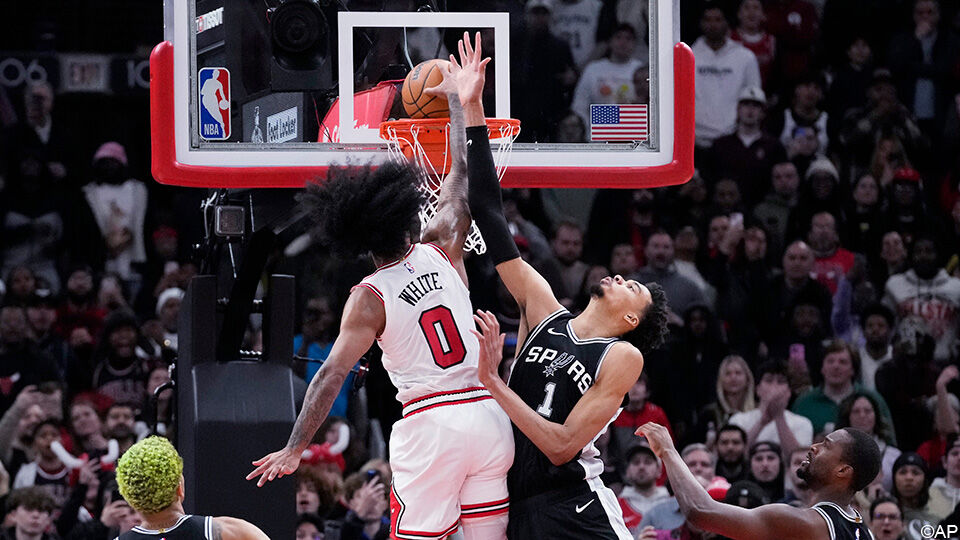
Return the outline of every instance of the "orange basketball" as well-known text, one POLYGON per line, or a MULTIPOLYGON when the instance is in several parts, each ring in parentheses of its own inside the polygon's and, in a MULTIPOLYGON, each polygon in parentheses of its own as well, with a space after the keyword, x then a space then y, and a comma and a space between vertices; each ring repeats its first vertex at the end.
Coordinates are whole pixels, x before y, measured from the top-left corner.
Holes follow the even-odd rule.
POLYGON ((443 97, 425 94, 424 89, 436 86, 442 82, 444 70, 449 61, 438 59, 424 61, 416 66, 405 78, 401 91, 401 97, 404 108, 411 118, 442 118, 449 117, 448 101, 443 97))

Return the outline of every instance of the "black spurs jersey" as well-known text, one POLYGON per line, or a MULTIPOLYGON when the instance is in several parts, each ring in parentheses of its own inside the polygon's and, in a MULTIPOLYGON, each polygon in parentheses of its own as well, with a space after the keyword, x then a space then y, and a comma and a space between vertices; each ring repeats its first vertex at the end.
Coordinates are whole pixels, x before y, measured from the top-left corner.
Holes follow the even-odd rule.
MULTIPOLYGON (((573 316, 564 308, 550 315, 529 332, 512 368, 508 385, 531 408, 551 422, 563 423, 582 396, 593 384, 597 377, 604 357, 618 340, 614 338, 579 339, 569 324, 573 316)), ((548 457, 514 425, 515 451, 514 462, 508 474, 508 488, 512 500, 520 500, 543 492, 586 485, 595 488, 602 486, 599 477, 604 468, 594 443, 599 434, 569 462, 558 467, 552 464, 548 457)))
POLYGON ((826 520, 830 535, 831 540, 874 540, 874 536, 862 519, 861 515, 854 509, 852 509, 854 513, 852 516, 836 504, 828 502, 820 502, 811 507, 815 510, 826 520))
POLYGON ((119 536, 116 540, 213 540, 213 518, 208 516, 184 515, 172 527, 162 530, 151 530, 138 526, 119 536))

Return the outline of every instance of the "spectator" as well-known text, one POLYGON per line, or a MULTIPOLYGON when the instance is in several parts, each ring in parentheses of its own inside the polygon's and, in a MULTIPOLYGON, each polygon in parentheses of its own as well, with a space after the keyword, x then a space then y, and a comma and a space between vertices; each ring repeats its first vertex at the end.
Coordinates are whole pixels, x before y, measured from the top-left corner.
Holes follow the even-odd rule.
POLYGON ((759 400, 758 409, 736 414, 730 420, 731 424, 739 426, 747 432, 749 447, 761 441, 778 443, 787 455, 798 447, 809 447, 813 440, 813 427, 808 419, 786 409, 790 399, 790 389, 788 383, 786 366, 782 362, 768 361, 760 366, 757 371, 758 380, 756 393, 759 400))
POLYGON ((29 266, 22 265, 13 267, 6 275, 6 282, 8 289, 4 299, 5 304, 24 306, 27 304, 37 288, 37 277, 29 266))
POLYGON ((99 519, 92 519, 78 522, 65 537, 68 540, 101 540, 105 538, 116 537, 127 532, 142 523, 142 518, 138 512, 132 509, 128 503, 121 498, 113 499, 118 493, 115 479, 105 484, 109 489, 99 489, 101 501, 97 501, 102 509, 94 515, 99 515, 99 519))
POLYGON ((787 157, 796 165, 801 176, 806 177, 811 164, 823 157, 825 149, 821 148, 819 139, 817 129, 813 127, 801 126, 796 126, 790 134, 790 138, 789 142, 786 146, 787 157))
POLYGON ((761 202, 754 207, 753 215, 763 226, 768 235, 767 240, 768 252, 778 257, 784 252, 789 217, 798 203, 798 190, 800 179, 797 168, 791 161, 782 161, 773 165, 771 174, 772 180, 772 188, 761 202))
POLYGON ((110 315, 105 322, 102 337, 93 358, 94 367, 91 378, 91 388, 115 401, 142 405, 144 397, 147 374, 144 365, 144 352, 138 345, 141 338, 136 319, 131 312, 119 311, 110 315))
POLYGON ((749 87, 760 87, 761 83, 757 60, 754 54, 728 37, 728 23, 722 9, 716 5, 707 5, 702 13, 700 24, 703 35, 695 41, 692 47, 696 60, 697 70, 695 79, 696 97, 696 128, 697 146, 706 149, 719 137, 732 133, 736 130, 737 101, 744 90, 749 87))
POLYGON ((57 368, 52 359, 40 353, 30 339, 29 328, 24 308, 12 306, 2 306, 0 310, 0 411, 6 411, 20 391, 30 385, 37 385, 44 382, 59 380, 57 368))
POLYGON ((882 262, 878 263, 876 269, 872 274, 871 278, 876 290, 884 290, 887 280, 893 275, 905 272, 908 268, 907 253, 906 246, 900 233, 896 231, 889 231, 884 234, 881 243, 880 258, 882 262))
POLYGON ((825 158, 820 158, 809 164, 805 175, 806 181, 801 191, 799 203, 789 217, 787 234, 788 238, 806 238, 814 215, 821 212, 827 212, 833 215, 837 222, 844 223, 844 204, 840 191, 839 174, 832 162, 825 158))
POLYGON ((14 525, 4 530, 2 538, 6 540, 55 540, 59 537, 47 532, 52 522, 53 515, 57 508, 56 502, 44 489, 37 487, 27 487, 13 491, 5 504, 14 513, 13 520, 14 525))
POLYGON ((600 14, 600 22, 597 34, 597 40, 602 42, 608 38, 608 34, 620 23, 630 24, 635 30, 638 42, 633 54, 637 58, 646 60, 649 56, 648 39, 647 35, 649 24, 649 6, 643 2, 638 3, 631 0, 616 0, 609 2, 604 2, 600 14))
POLYGON ((870 527, 876 540, 906 540, 903 513, 896 499, 889 497, 881 497, 873 502, 870 509, 870 527))
POLYGON ((814 253, 807 244, 801 241, 795 241, 787 247, 782 260, 783 274, 774 278, 769 286, 757 292, 754 300, 762 315, 757 317, 757 322, 761 328, 761 334, 765 341, 770 342, 779 335, 781 327, 789 321, 789 309, 796 304, 797 298, 806 298, 820 309, 821 320, 828 321, 831 312, 832 303, 829 291, 821 284, 811 278, 814 262, 814 253))
POLYGON ((553 255, 560 264, 560 269, 566 294, 561 296, 572 299, 582 284, 589 268, 581 259, 583 251, 583 232, 579 224, 571 221, 561 221, 556 227, 552 241, 553 255))
POLYGON ((183 289, 172 287, 161 292, 158 298, 156 308, 156 314, 164 330, 162 346, 173 351, 177 351, 178 347, 178 330, 180 306, 185 293, 183 289))
POLYGON ((37 156, 43 164, 44 174, 56 180, 63 180, 71 170, 68 166, 71 160, 68 155, 74 141, 60 122, 54 122, 53 113, 55 101, 54 90, 50 83, 44 81, 29 81, 23 94, 24 102, 24 119, 10 127, 7 131, 5 139, 6 150, 11 153, 29 153, 37 156))
POLYGON ((932 217, 929 213, 923 200, 922 180, 919 173, 915 170, 910 168, 899 168, 893 174, 893 178, 887 188, 889 193, 889 202, 886 217, 887 227, 900 233, 908 246, 912 245, 918 236, 941 230, 940 220, 932 217))
POLYGON ((936 0, 923 0, 914 2, 913 13, 914 26, 911 32, 896 36, 890 44, 889 61, 899 92, 927 133, 935 133, 943 126, 942 120, 956 84, 956 59, 960 54, 960 42, 950 31, 940 31, 940 3, 936 0))
POLYGON ((781 502, 802 508, 808 508, 816 503, 815 494, 809 487, 804 480, 798 477, 797 473, 803 462, 809 458, 810 448, 799 447, 792 452, 789 456, 788 466, 786 472, 786 483, 783 500, 781 502))
POLYGON ((747 478, 749 471, 747 464, 747 434, 743 429, 735 425, 727 424, 720 428, 716 436, 716 449, 717 457, 716 474, 723 477, 732 484, 747 478))
POLYGON ((679 273, 674 262, 674 246, 672 237, 662 229, 649 236, 645 248, 645 258, 648 264, 637 272, 635 277, 638 281, 645 282, 655 281, 663 287, 667 295, 669 307, 673 314, 673 320, 675 324, 683 322, 677 314, 683 314, 691 307, 695 305, 706 305, 706 299, 702 290, 692 281, 687 277, 679 273))
POLYGON ((588 61, 598 56, 596 38, 602 4, 601 0, 559 0, 553 2, 552 8, 553 18, 553 31, 568 44, 574 61, 578 68, 583 68, 588 61))
POLYGON ((760 441, 753 444, 750 448, 749 456, 750 470, 748 480, 754 482, 764 490, 767 500, 772 501, 782 500, 784 496, 784 467, 781 455, 781 450, 778 444, 766 441, 760 441))
POLYGON ((613 247, 611 254, 609 266, 611 275, 630 275, 636 272, 638 269, 637 261, 632 247, 628 244, 618 244, 613 247))
POLYGON ((928 511, 933 515, 943 519, 952 513, 960 500, 960 436, 953 434, 947 438, 947 451, 943 458, 943 465, 947 476, 935 478, 930 486, 929 491, 928 511))
POLYGON ((53 332, 56 322, 58 301, 49 290, 41 289, 33 294, 27 304, 26 313, 27 319, 33 339, 41 354, 53 360, 58 372, 58 379, 65 380, 70 367, 77 362, 76 357, 71 347, 58 335, 53 332))
POLYGON ((136 415, 139 412, 135 406, 128 403, 113 403, 107 409, 105 417, 103 433, 105 438, 109 440, 117 440, 121 455, 141 438, 148 435, 147 430, 137 434, 136 415))
POLYGON ((731 32, 730 39, 741 44, 753 53, 756 57, 763 87, 767 88, 776 55, 776 37, 766 31, 764 26, 766 19, 762 2, 758 0, 741 0, 737 14, 738 26, 731 32))
MULTIPOLYGON (((762 129, 766 113, 765 108, 767 104, 766 97, 762 89, 758 87, 747 87, 740 92, 737 108, 737 125, 735 133, 718 137, 714 142, 710 152, 712 178, 730 178, 736 181, 747 207, 755 205, 768 190, 770 183, 770 171, 774 164, 784 161, 787 157, 784 148, 776 139, 765 133, 762 129)), ((745 0, 744 5, 751 3, 759 4, 759 0, 745 0)))
POLYGON ((718 370, 728 351, 728 347, 724 341, 721 327, 712 310, 702 305, 695 305, 683 313, 683 326, 679 331, 679 339, 671 349, 670 376, 669 380, 673 382, 670 403, 664 403, 681 440, 687 440, 696 425, 697 412, 710 402, 713 391, 716 387, 718 370))
POLYGON ((61 186, 56 185, 47 168, 47 162, 38 155, 39 149, 12 154, 9 166, 12 172, 6 179, 6 186, 0 199, 0 237, 3 241, 0 245, 0 275, 8 275, 11 269, 17 266, 29 266, 38 277, 52 290, 59 291, 61 287, 58 265, 64 255, 72 245, 69 241, 67 228, 70 206, 61 186))
POLYGON ((860 317, 864 339, 864 344, 857 350, 861 361, 861 376, 860 381, 864 388, 871 390, 876 390, 876 373, 884 364, 893 358, 893 349, 891 343, 892 331, 894 324, 894 315, 887 307, 878 303, 867 307, 860 317))
POLYGON ((839 407, 838 420, 836 429, 852 427, 873 435, 880 449, 881 457, 881 471, 883 478, 883 489, 889 492, 892 487, 892 465, 901 454, 900 450, 895 447, 895 439, 892 425, 889 420, 879 414, 879 404, 872 395, 862 392, 856 392, 843 400, 839 407))
POLYGON ((850 251, 867 255, 871 265, 879 264, 880 260, 879 256, 882 231, 882 211, 884 203, 878 181, 871 174, 863 174, 853 185, 851 201, 846 213, 847 219, 845 241, 850 251))
POLYGON ((810 72, 813 65, 814 45, 819 33, 819 19, 817 10, 809 0, 771 0, 764 3, 767 18, 766 27, 769 32, 777 37, 777 68, 774 74, 775 87, 787 89, 791 87, 806 74, 810 72))
POLYGON ((95 400, 103 401, 100 396, 92 395, 81 395, 74 400, 70 408, 70 430, 80 450, 95 457, 103 456, 107 451, 108 442, 103 435, 103 421, 95 400))
POLYGON ((5 412, 0 420, 0 467, 4 467, 9 476, 15 478, 20 467, 32 460, 32 453, 33 433, 38 424, 46 418, 46 414, 41 404, 46 396, 34 386, 28 386, 18 394, 12 406, 5 412))
POLYGON ((134 266, 146 261, 144 231, 148 202, 147 189, 143 182, 129 177, 126 149, 118 142, 108 142, 101 145, 94 154, 92 163, 93 181, 83 187, 85 199, 104 243, 105 269, 118 275, 126 282, 139 286, 142 277, 134 271, 134 266))
MULTIPOLYGON (((675 497, 671 497, 649 509, 642 519, 639 527, 642 532, 649 526, 658 531, 670 531, 664 538, 695 538, 690 527, 682 513, 680 513, 679 506, 675 497)), ((714 498, 722 500, 729 486, 724 479, 719 483, 715 482, 715 456, 702 444, 692 444, 685 447, 681 452, 682 459, 690 471, 704 487, 710 486, 709 491, 714 498)))
POLYGON ((635 98, 633 103, 640 104, 650 104, 650 83, 649 76, 650 70, 649 66, 645 65, 640 67, 634 72, 633 79, 635 94, 635 98))
POLYGON ((51 449, 51 443, 61 440, 61 425, 55 420, 49 419, 40 422, 34 430, 32 448, 35 455, 33 462, 22 465, 13 483, 13 489, 35 486, 40 487, 53 499, 56 508, 61 508, 68 498, 70 491, 69 470, 51 449))
POLYGON ((787 308, 786 328, 770 342, 768 353, 772 358, 787 358, 791 389, 795 394, 799 395, 808 389, 810 384, 818 384, 822 382, 820 372, 824 341, 830 337, 829 321, 824 320, 817 303, 816 297, 804 294, 796 297, 793 304, 787 308))
POLYGON ((576 69, 569 45, 553 33, 552 20, 554 3, 549 0, 527 1, 524 20, 526 27, 521 39, 511 50, 514 56, 511 62, 512 74, 512 108, 524 127, 518 140, 524 142, 543 142, 551 140, 556 126, 570 106, 573 88, 577 79, 576 69))
POLYGON ((917 316, 923 319, 936 343, 934 358, 938 361, 944 362, 957 354, 958 334, 960 327, 960 279, 949 276, 940 264, 938 245, 934 238, 927 236, 916 239, 911 249, 911 267, 908 271, 890 277, 885 287, 884 304, 897 313, 899 317, 917 316))
MULTIPOLYGON (((881 137, 895 139, 907 151, 897 156, 901 159, 922 157, 928 144, 923 134, 907 108, 899 101, 890 70, 883 68, 878 68, 873 71, 870 85, 867 91, 868 102, 861 107, 848 111, 842 123, 838 141, 846 154, 850 156, 855 164, 864 167, 869 163, 872 153, 881 137)), ((884 179, 874 169, 872 173, 885 185, 884 179)))
POLYGON ((828 92, 828 107, 830 121, 833 125, 829 126, 831 135, 835 135, 842 120, 849 111, 860 106, 866 101, 867 91, 872 74, 872 51, 869 41, 862 35, 858 33, 845 36, 847 43, 844 60, 834 73, 834 78, 828 92))
POLYGON ((655 422, 665 427, 672 432, 671 423, 663 409, 659 406, 649 401, 649 376, 643 372, 640 377, 631 388, 626 396, 627 402, 619 415, 613 422, 611 428, 612 447, 618 449, 619 455, 617 461, 621 461, 626 451, 633 447, 636 438, 634 434, 637 428, 649 422, 655 422))
POLYGON ((886 403, 878 393, 864 389, 857 381, 859 373, 859 355, 846 343, 838 340, 830 343, 825 350, 821 370, 823 384, 812 389, 798 397, 792 408, 794 412, 807 418, 813 423, 814 433, 830 432, 834 430, 839 418, 839 405, 847 397, 857 392, 862 392, 870 396, 877 404, 877 413, 882 417, 884 422, 892 423, 892 418, 886 403))
MULTIPOLYGON (((754 393, 755 386, 752 372, 744 359, 740 356, 732 355, 723 359, 718 370, 716 389, 716 400, 705 406, 700 413, 700 432, 709 447, 711 442, 710 432, 716 432, 718 426, 725 426, 735 414, 756 410, 756 403, 754 393)), ((745 439, 744 448, 747 448, 745 439)))
POLYGON ((318 516, 311 514, 299 514, 296 532, 296 540, 322 540, 324 537, 324 523, 318 516))
POLYGON ((626 453, 626 468, 624 472, 625 485, 618 498, 619 504, 624 516, 624 520, 631 533, 636 534, 640 530, 639 525, 647 511, 658 503, 671 497, 666 488, 657 485, 657 480, 661 473, 662 464, 647 444, 643 438, 626 453))
POLYGON ((585 125, 591 124, 591 115, 590 104, 629 103, 635 99, 635 90, 633 84, 633 75, 644 63, 632 56, 636 43, 636 32, 630 24, 619 24, 611 36, 609 42, 609 57, 593 61, 586 65, 574 91, 571 109, 583 119, 585 125))
POLYGON ((829 146, 828 126, 829 116, 826 111, 821 110, 820 105, 823 99, 823 90, 821 78, 818 74, 810 73, 801 77, 794 86, 791 104, 783 110, 781 114, 771 116, 771 122, 769 128, 773 134, 777 136, 784 146, 790 146, 796 128, 801 127, 813 128, 817 135, 818 147, 821 152, 826 152, 829 146))
POLYGON ((95 338, 100 335, 107 312, 96 304, 97 292, 94 287, 93 270, 87 265, 77 265, 69 272, 64 297, 64 302, 58 310, 56 330, 59 335, 66 340, 75 350, 79 348, 92 347, 95 338))
POLYGON ((344 483, 344 498, 348 503, 349 510, 343 521, 343 529, 341 539, 346 540, 386 540, 390 532, 390 521, 385 515, 389 507, 385 491, 385 486, 379 477, 379 473, 368 479, 366 472, 356 472, 347 478, 344 483))
POLYGON ((813 215, 811 219, 807 240, 815 255, 815 261, 812 276, 831 291, 831 295, 835 294, 840 280, 850 272, 854 265, 854 254, 841 246, 836 217, 828 212, 820 212, 813 215))
POLYGON ((694 228, 687 225, 677 233, 674 243, 674 263, 677 269, 678 273, 694 282, 703 293, 709 306, 715 305, 716 291, 700 272, 697 264, 700 241, 694 228))
MULTIPOLYGON (((891 495, 896 499, 903 511, 904 522, 907 530, 921 531, 924 526, 934 527, 940 519, 929 513, 928 508, 930 478, 927 465, 920 456, 912 452, 906 452, 898 458, 893 467, 894 480, 891 495)), ((911 536, 911 540, 920 540, 920 538, 911 536)))

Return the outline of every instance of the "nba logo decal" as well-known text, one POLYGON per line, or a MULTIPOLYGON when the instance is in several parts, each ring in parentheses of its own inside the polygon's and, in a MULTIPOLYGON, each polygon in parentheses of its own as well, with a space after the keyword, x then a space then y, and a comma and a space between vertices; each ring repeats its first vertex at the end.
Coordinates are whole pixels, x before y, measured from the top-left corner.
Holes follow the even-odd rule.
POLYGON ((199 135, 206 140, 226 140, 230 137, 231 127, 230 73, 226 68, 203 68, 199 70, 198 83, 199 123, 199 135))
POLYGON ((412 264, 408 262, 404 262, 403 265, 411 275, 415 273, 415 269, 412 264))

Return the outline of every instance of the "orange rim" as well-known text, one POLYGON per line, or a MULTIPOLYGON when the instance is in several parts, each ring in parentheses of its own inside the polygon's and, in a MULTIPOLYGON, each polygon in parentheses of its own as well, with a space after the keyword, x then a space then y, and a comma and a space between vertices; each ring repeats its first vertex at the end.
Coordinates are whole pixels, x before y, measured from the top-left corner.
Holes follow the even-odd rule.
MULTIPOLYGON (((446 131, 450 123, 450 118, 437 118, 433 119, 404 119, 382 122, 380 126, 380 135, 382 139, 392 140, 391 132, 400 135, 417 132, 418 141, 422 144, 429 144, 442 143, 446 141, 446 131)), ((520 127, 520 121, 515 119, 487 118, 486 122, 489 134, 494 135, 500 133, 506 136, 517 133, 520 127)), ((495 136, 491 138, 500 138, 495 136)))

